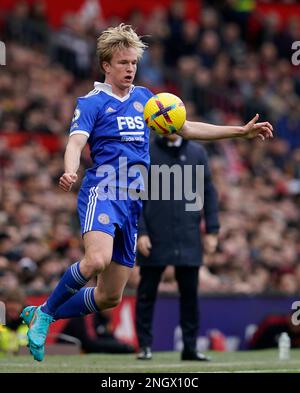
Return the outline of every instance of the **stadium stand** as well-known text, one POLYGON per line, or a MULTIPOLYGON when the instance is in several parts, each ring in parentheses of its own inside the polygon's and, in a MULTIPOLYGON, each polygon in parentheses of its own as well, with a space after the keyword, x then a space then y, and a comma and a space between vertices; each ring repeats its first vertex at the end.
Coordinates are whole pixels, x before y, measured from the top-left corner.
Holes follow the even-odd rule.
MULTIPOLYGON (((147 12, 136 10, 127 15, 127 21, 136 25, 139 34, 146 35, 151 45, 139 68, 137 84, 149 86, 154 91, 169 91, 181 96, 186 104, 189 118, 224 124, 244 123, 257 112, 274 124, 276 138, 269 143, 236 141, 229 141, 206 144, 220 200, 222 226, 219 249, 215 255, 206 257, 205 267, 200 271, 200 292, 205 293, 241 293, 245 294, 272 293, 296 294, 300 292, 299 236, 300 204, 300 69, 291 63, 290 43, 300 38, 300 18, 287 17, 283 25, 275 13, 264 13, 259 7, 244 12, 228 7, 222 8, 212 2, 203 2, 202 12, 192 18, 185 18, 185 2, 173 1, 170 8, 159 7, 147 12)), ((106 17, 100 8, 95 17, 84 9, 64 15, 62 24, 58 27, 48 23, 47 2, 34 2, 19 1, 1 14, 1 36, 6 45, 8 66, 1 68, 0 83, 0 288, 12 289, 22 287, 29 293, 47 293, 54 287, 65 268, 73 261, 83 257, 76 208, 76 189, 68 195, 58 190, 57 182, 63 168, 62 154, 74 108, 75 98, 89 91, 94 81, 100 78, 94 56, 95 38, 103 28, 119 21, 117 17, 106 17)), ((171 269, 160 287, 160 291, 176 291, 171 269)), ((139 276, 136 269, 128 286, 134 289, 139 276)), ((81 172, 89 165, 88 152, 84 153, 81 172)))

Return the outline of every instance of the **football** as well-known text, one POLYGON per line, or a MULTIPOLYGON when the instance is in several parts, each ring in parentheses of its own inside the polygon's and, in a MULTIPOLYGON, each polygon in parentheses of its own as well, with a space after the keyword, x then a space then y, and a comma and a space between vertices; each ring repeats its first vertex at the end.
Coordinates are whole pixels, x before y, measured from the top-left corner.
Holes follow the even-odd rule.
POLYGON ((169 93, 160 93, 155 95, 148 100, 144 108, 144 119, 148 127, 152 130, 156 132, 161 135, 171 134, 179 131, 182 127, 186 119, 186 110, 184 104, 179 97, 173 94, 169 93))

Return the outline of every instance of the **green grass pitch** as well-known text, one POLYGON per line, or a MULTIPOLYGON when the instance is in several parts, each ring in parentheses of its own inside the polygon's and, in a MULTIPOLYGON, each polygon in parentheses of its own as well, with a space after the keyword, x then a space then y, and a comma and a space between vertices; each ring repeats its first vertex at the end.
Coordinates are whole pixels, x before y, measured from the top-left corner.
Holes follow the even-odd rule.
POLYGON ((258 351, 232 352, 208 352, 212 360, 208 362, 180 361, 180 354, 175 352, 154 352, 152 361, 142 361, 136 360, 135 355, 119 355, 101 354, 66 356, 46 356, 45 360, 40 363, 36 362, 29 356, 0 356, 0 373, 45 373, 49 372, 54 373, 74 373, 78 372, 97 373, 170 373, 191 372, 195 373, 218 372, 287 373, 300 372, 300 350, 292 350, 290 360, 286 361, 282 361, 278 360, 278 350, 262 350, 258 351))

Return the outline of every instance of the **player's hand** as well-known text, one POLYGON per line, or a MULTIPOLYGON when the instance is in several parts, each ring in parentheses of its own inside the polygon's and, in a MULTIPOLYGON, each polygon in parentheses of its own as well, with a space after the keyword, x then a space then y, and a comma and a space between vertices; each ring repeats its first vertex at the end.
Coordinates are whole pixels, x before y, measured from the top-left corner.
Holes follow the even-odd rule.
POLYGON ((140 235, 142 236, 138 237, 137 243, 137 247, 139 252, 146 257, 148 257, 150 254, 152 246, 150 238, 148 235, 140 235))
POLYGON ((256 114, 251 121, 248 122, 243 128, 243 136, 248 139, 256 138, 257 137, 261 139, 262 140, 273 137, 273 129, 272 125, 268 122, 264 122, 256 123, 259 118, 259 114, 256 114))
POLYGON ((60 177, 59 182, 59 187, 63 190, 67 192, 70 191, 74 183, 77 181, 78 177, 76 173, 65 173, 60 177))
POLYGON ((214 233, 210 233, 212 234, 207 234, 205 235, 203 243, 204 243, 204 249, 207 254, 212 254, 216 251, 218 243, 218 234, 214 233))

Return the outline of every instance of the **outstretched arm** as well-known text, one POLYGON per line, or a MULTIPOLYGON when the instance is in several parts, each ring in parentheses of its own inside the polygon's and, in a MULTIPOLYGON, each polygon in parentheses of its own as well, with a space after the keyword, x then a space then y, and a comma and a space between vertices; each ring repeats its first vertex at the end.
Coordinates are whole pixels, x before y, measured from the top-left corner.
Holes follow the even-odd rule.
POLYGON ((80 134, 76 134, 71 136, 70 137, 66 149, 64 157, 64 167, 65 173, 60 177, 59 184, 60 188, 66 191, 70 191, 73 185, 77 180, 77 173, 80 163, 80 159, 81 153, 86 144, 88 138, 84 135, 80 134))
POLYGON ((186 139, 211 140, 225 139, 230 138, 236 138, 240 137, 248 139, 256 138, 257 137, 263 140, 267 138, 273 137, 273 129, 272 125, 268 122, 263 122, 257 123, 259 116, 257 113, 256 116, 244 126, 222 126, 214 125, 206 123, 186 121, 182 129, 177 133, 186 139))

